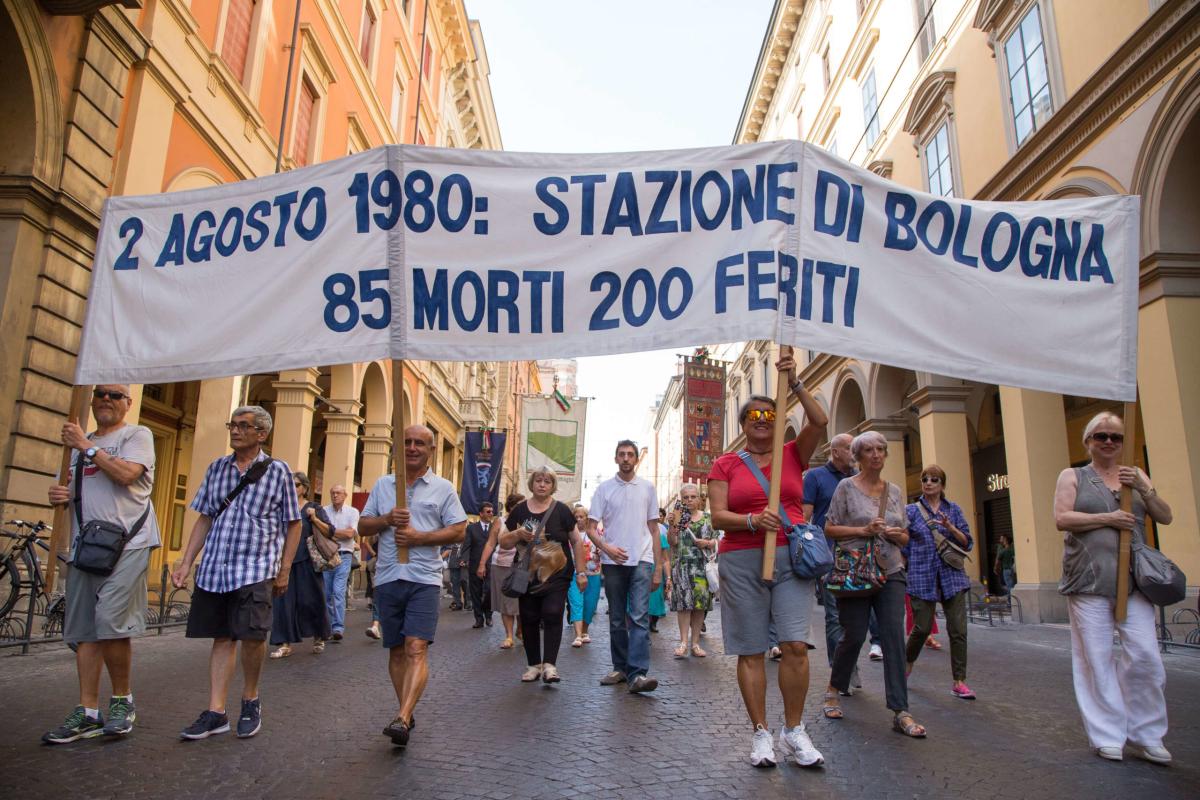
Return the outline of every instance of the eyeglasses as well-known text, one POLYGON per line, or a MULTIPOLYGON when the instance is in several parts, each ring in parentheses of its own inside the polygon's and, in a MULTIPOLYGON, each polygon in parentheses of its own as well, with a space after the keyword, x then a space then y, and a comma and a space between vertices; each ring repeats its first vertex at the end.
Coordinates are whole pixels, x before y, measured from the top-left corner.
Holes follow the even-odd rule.
POLYGON ((230 431, 237 430, 244 433, 253 430, 260 431, 264 428, 243 421, 241 422, 229 422, 224 425, 230 431))
POLYGON ((130 399, 130 396, 118 391, 112 391, 97 389, 93 390, 93 397, 97 399, 107 399, 113 401, 118 401, 126 399, 130 399))
POLYGON ((746 420, 752 422, 756 422, 760 420, 764 420, 768 422, 773 422, 776 418, 776 411, 769 409, 752 409, 746 412, 746 420))
POLYGON ((941 483, 941 478, 937 476, 927 475, 921 478, 922 483, 941 483))
POLYGON ((1091 438, 1100 443, 1106 443, 1110 441, 1115 444, 1119 444, 1123 442, 1124 438, 1124 434, 1116 433, 1099 432, 1091 434, 1091 438))

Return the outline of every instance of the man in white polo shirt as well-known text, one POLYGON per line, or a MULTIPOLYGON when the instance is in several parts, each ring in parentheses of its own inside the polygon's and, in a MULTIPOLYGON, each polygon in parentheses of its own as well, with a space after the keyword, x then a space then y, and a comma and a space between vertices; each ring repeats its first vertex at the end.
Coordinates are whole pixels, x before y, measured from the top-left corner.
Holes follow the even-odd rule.
POLYGON ((330 489, 331 504, 323 508, 334 526, 333 537, 337 543, 342 563, 336 568, 323 572, 326 595, 326 605, 330 620, 333 641, 340 642, 344 637, 347 585, 353 562, 354 541, 360 516, 358 510, 347 502, 347 489, 339 483, 330 489))
POLYGON ((657 681, 647 675, 650 658, 648 619, 649 596, 662 581, 663 555, 658 539, 659 512, 655 488, 651 482, 637 476, 638 448, 632 440, 621 440, 616 449, 617 475, 601 484, 593 495, 589 516, 588 535, 600 552, 605 590, 609 608, 610 646, 613 670, 601 679, 602 686, 626 682, 631 693, 649 692, 657 688, 657 681), (603 524, 604 536, 598 535, 598 523, 603 524))

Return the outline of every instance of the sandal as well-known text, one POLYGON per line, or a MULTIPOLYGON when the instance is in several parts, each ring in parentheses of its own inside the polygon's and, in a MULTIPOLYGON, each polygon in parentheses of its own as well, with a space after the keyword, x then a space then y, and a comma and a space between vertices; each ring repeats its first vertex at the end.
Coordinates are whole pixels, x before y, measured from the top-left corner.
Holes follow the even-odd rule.
POLYGON ((514 644, 512 638, 505 638, 500 645, 500 649, 512 649, 514 644))
POLYGON ((674 651, 674 657, 677 659, 684 659, 687 655, 687 645, 684 643, 682 643, 676 647, 674 651))
POLYGON ((925 738, 927 734, 924 727, 915 722, 911 714, 907 712, 901 712, 895 715, 893 722, 893 729, 896 731, 913 738, 925 738))
POLYGON ((272 659, 280 659, 288 657, 293 654, 290 645, 284 644, 277 649, 271 652, 268 656, 272 659))
POLYGON ((576 637, 572 643, 571 647, 577 648, 582 647, 583 642, 582 637, 576 637))
POLYGON ((697 644, 693 644, 691 647, 691 651, 692 655, 696 657, 703 658, 707 656, 707 653, 697 644))
POLYGON ((326 644, 324 640, 315 640, 313 646, 313 654, 320 654, 324 652, 326 644))
POLYGON ((580 638, 584 644, 590 643, 592 641, 588 633, 584 633, 580 638))
POLYGON ((839 703, 835 705, 833 701, 837 701, 838 695, 836 692, 826 692, 824 696, 824 703, 822 707, 822 713, 825 718, 832 720, 843 719, 844 713, 839 703))
POLYGON ((933 650, 938 651, 942 650, 942 644, 931 635, 927 639, 925 643, 925 647, 933 650))

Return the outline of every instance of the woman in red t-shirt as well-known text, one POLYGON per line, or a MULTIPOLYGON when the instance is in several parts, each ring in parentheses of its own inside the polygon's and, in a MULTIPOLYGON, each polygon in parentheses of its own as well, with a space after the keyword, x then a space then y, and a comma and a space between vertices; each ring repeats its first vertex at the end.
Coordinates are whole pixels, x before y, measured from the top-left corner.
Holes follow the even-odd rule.
MULTIPOLYGON (((811 617, 815 600, 814 580, 802 580, 792 572, 780 514, 767 507, 767 494, 736 451, 722 455, 714 464, 707 481, 713 528, 725 531, 719 558, 721 620, 725 653, 738 656, 738 684, 754 729, 750 761, 755 766, 774 766, 776 762, 772 738, 767 725, 765 655, 769 647, 769 628, 773 619, 782 653, 778 680, 784 702, 785 725, 779 736, 781 748, 801 766, 816 766, 824 762, 805 731, 802 716, 809 682, 808 649, 812 648, 811 617), (765 538, 772 537, 776 552, 774 580, 768 584, 761 580, 762 550, 765 538)), ((792 525, 805 521, 801 508, 803 471, 829 423, 826 413, 797 379, 789 382, 805 413, 805 423, 797 437, 784 446, 781 480, 781 503, 792 525)), ((769 481, 771 477, 773 432, 776 411, 773 399, 755 394, 740 410, 738 419, 745 437, 744 449, 769 481)), ((794 362, 789 352, 776 362, 781 377, 794 375, 794 362)))

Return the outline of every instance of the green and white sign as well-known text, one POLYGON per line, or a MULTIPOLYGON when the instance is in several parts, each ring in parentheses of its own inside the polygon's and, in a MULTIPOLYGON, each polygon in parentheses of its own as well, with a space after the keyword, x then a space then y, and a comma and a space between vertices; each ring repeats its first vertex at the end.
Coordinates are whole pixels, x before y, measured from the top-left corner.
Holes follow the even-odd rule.
POLYGON ((552 470, 558 478, 556 499, 569 504, 580 501, 582 487, 581 474, 586 414, 586 399, 573 399, 564 409, 554 396, 533 396, 522 397, 522 475, 527 476, 531 470, 544 466, 552 470))

